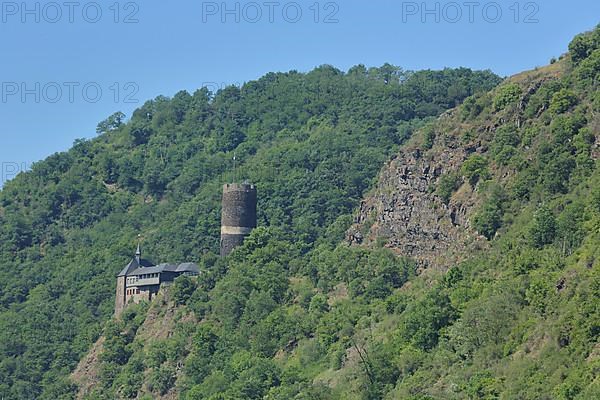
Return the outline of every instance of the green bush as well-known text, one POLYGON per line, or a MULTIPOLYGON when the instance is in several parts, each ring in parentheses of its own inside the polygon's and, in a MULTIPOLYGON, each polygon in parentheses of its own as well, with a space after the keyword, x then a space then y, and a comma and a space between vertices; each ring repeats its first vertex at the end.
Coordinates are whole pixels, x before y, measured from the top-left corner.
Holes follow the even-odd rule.
POLYGON ((560 114, 565 112, 572 108, 577 102, 577 98, 573 92, 569 89, 563 88, 552 96, 552 99, 550 103, 549 111, 554 114, 560 114))
POLYGON ((432 148, 435 140, 436 134, 432 126, 429 125, 424 128, 423 129, 423 141, 422 148, 423 150, 427 150, 432 148))
POLYGON ((488 161, 484 156, 477 154, 473 154, 464 162, 461 168, 461 172, 467 179, 472 186, 475 186, 480 179, 487 179, 489 176, 488 165, 488 161))
POLYGON ((498 89, 497 93, 493 100, 493 106, 494 110, 499 111, 504 109, 510 105, 515 105, 520 98, 522 94, 522 90, 518 84, 512 83, 508 83, 498 89))
POLYGON ((577 35, 570 43, 568 46, 572 61, 577 65, 583 60, 590 56, 594 50, 598 48, 600 44, 600 35, 598 32, 598 27, 594 32, 590 33, 585 33, 577 35))
POLYGON ((503 189, 499 186, 493 186, 490 190, 490 194, 477 213, 473 216, 473 226, 479 233, 485 236, 488 240, 492 239, 494 235, 502 225, 502 220, 504 212, 504 203, 506 199, 503 189))
POLYGON ((526 291, 525 298, 530 306, 539 314, 543 316, 546 312, 550 290, 548 282, 549 281, 548 276, 541 275, 543 276, 533 279, 526 291))
POLYGON ((170 289, 171 293, 173 299, 177 305, 182 305, 187 303, 194 293, 196 289, 197 285, 195 280, 187 276, 183 275, 175 279, 173 284, 170 289))
POLYGON ((427 293, 425 298, 413 304, 409 305, 407 309, 404 313, 398 334, 398 338, 403 342, 408 343, 422 350, 430 350, 437 346, 442 330, 456 319, 457 313, 446 294, 442 293, 438 290, 427 293))
POLYGON ((455 173, 449 173, 442 176, 439 181, 436 188, 436 194, 441 198, 444 203, 448 204, 449 201, 453 193, 459 188, 461 183, 461 179, 459 175, 455 173))
POLYGON ((557 79, 550 79, 552 80, 545 81, 535 93, 530 97, 525 110, 525 116, 528 118, 535 118, 541 113, 549 108, 551 100, 555 93, 559 91, 563 86, 562 82, 557 79))
POLYGON ((173 386, 176 380, 176 370, 171 366, 167 364, 164 364, 159 367, 152 370, 148 378, 148 388, 153 392, 160 394, 161 396, 166 394, 173 386))
POLYGON ((533 220, 529 229, 529 239, 532 245, 538 248, 542 247, 553 242, 556 235, 556 220, 553 213, 548 207, 544 205, 539 208, 534 214, 533 220))

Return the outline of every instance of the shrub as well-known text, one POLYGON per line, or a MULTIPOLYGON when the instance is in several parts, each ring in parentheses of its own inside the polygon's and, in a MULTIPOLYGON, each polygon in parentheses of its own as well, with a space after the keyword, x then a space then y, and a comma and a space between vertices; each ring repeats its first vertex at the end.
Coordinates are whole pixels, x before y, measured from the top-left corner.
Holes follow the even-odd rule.
POLYGON ((597 34, 595 35, 589 33, 585 33, 576 36, 570 43, 568 47, 573 62, 577 64, 589 56, 598 45, 596 38, 597 38, 597 34))
POLYGON ((423 138, 424 136, 422 147, 423 150, 427 150, 432 148, 434 143, 435 137, 436 137, 435 132, 432 126, 428 126, 424 129, 423 138))
POLYGON ((179 305, 186 304, 193 294, 196 289, 196 283, 188 276, 183 275, 177 278, 176 278, 172 286, 171 291, 175 303, 179 305))
POLYGON ((543 276, 541 277, 535 278, 526 291, 526 300, 529 304, 538 314, 543 316, 545 314, 547 305, 550 288, 548 284, 548 277, 543 276))
POLYGON ((594 188, 592 193, 591 195, 592 199, 591 203, 592 209, 599 213, 600 213, 600 187, 595 187, 597 188, 594 188))
POLYGON ((529 239, 533 246, 540 248, 553 242, 556 234, 556 220, 552 212, 545 206, 543 206, 535 212, 533 220, 529 230, 529 239))
POLYGON ((436 189, 436 194, 441 198, 444 203, 448 204, 449 201, 453 193, 460 187, 461 181, 460 176, 455 173, 449 173, 441 177, 436 189))
POLYGON ((517 84, 513 83, 509 83, 509 84, 502 86, 498 91, 493 101, 493 107, 495 111, 499 111, 506 108, 508 106, 516 103, 519 99, 522 93, 521 88, 517 84))
POLYGON ((525 116, 528 118, 535 118, 539 113, 548 108, 552 99, 553 95, 561 89, 562 85, 559 80, 549 80, 541 85, 539 89, 530 97, 527 105, 525 109, 525 116))
POLYGON ((473 154, 464 162, 461 168, 461 172, 468 180, 471 185, 475 186, 477 182, 481 179, 485 179, 489 176, 489 172, 487 168, 488 162, 485 157, 477 154, 473 154))
POLYGON ((162 364, 159 368, 153 370, 150 375, 148 384, 149 388, 153 392, 160 393, 160 395, 164 395, 172 388, 175 383, 176 379, 176 372, 174 368, 166 364, 162 364))
POLYGON ((558 114, 563 113, 567 111, 577 103, 577 98, 574 93, 570 90, 563 88, 552 96, 549 109, 553 114, 558 114))
POLYGON ((482 112, 484 108, 481 102, 477 98, 476 96, 470 96, 464 101, 460 111, 462 116, 463 120, 475 118, 482 112))
POLYGON ((485 371, 481 372, 478 372, 471 376, 467 385, 466 386, 465 391, 468 395, 470 399, 495 399, 499 398, 498 384, 497 378, 493 377, 489 371, 485 371))
POLYGON ((473 219, 473 224, 476 230, 483 235, 489 240, 491 240, 496 232, 502 225, 502 220, 504 212, 503 207, 503 203, 505 200, 505 195, 500 187, 497 186, 492 188, 491 195, 483 204, 480 210, 475 215, 473 219))
POLYGON ((427 294, 425 298, 411 305, 404 313, 403 323, 399 332, 399 339, 416 347, 422 350, 430 350, 437 345, 442 329, 451 324, 457 318, 457 313, 450 301, 447 295, 441 293, 437 289, 427 294))

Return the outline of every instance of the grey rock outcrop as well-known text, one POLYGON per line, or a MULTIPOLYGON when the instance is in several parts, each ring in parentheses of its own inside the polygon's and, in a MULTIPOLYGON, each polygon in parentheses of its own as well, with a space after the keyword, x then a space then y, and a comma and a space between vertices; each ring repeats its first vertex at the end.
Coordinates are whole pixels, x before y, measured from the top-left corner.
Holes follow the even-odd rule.
POLYGON ((426 152, 416 148, 407 147, 385 166, 380 175, 377 186, 361 204, 353 226, 347 231, 347 241, 354 245, 372 245, 380 241, 400 255, 414 258, 421 268, 432 267, 445 268, 462 259, 471 246, 481 247, 486 241, 470 229, 469 217, 477 199, 469 184, 463 184, 446 205, 435 193, 435 188, 441 176, 448 173, 459 171, 462 164, 469 154, 478 150, 478 143, 459 147, 455 141, 451 141, 426 152))

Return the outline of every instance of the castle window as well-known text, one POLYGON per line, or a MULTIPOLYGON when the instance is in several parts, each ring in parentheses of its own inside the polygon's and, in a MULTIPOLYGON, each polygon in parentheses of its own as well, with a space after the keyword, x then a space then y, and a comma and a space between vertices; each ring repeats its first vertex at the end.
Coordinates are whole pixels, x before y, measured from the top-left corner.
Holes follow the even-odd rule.
POLYGON ((136 289, 136 294, 140 294, 140 289, 136 289))

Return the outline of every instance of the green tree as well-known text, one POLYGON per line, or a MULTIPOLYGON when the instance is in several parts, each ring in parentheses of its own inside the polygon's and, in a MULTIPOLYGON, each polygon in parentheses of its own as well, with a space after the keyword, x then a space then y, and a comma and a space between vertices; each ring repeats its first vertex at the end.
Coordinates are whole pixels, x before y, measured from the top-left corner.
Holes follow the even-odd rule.
POLYGON ((119 111, 120 112, 116 112, 103 121, 98 124, 96 130, 96 134, 101 134, 113 131, 120 128, 123 124, 126 115, 119 111))
POLYGON ((577 98, 574 93, 570 90, 564 88, 559 91, 553 95, 550 105, 549 111, 555 114, 559 114, 563 113, 567 111, 576 104, 577 98))
POLYGON ((533 246, 540 248, 554 241, 556 232, 556 220, 551 210, 543 204, 539 209, 535 211, 531 225, 529 229, 529 239, 533 246))
POLYGON ((518 84, 514 83, 508 83, 498 89, 496 96, 494 97, 493 104, 494 109, 497 111, 504 109, 510 105, 514 105, 518 101, 522 94, 522 90, 518 84))
POLYGON ((473 218, 473 225, 477 231, 485 236, 488 240, 492 239, 494 235, 502 225, 502 220, 504 213, 504 204, 506 200, 506 196, 502 188, 497 185, 495 185, 489 188, 490 194, 473 218))
POLYGON ((442 176, 439 181, 436 188, 436 194, 441 198, 444 203, 448 204, 449 201, 453 193, 460 187, 461 181, 460 176, 455 173, 449 173, 442 176))
POLYGON ((456 319, 457 315, 456 311, 452 306, 450 300, 447 295, 437 291, 426 294, 425 298, 408 307, 404 314, 399 331, 399 338, 404 341, 409 343, 422 350, 432 350, 437 344, 442 330, 456 319))
POLYGON ((466 159, 461 168, 461 172, 467 179, 472 186, 475 186, 480 179, 486 179, 489 175, 488 167, 488 163, 487 159, 483 156, 478 154, 474 154, 466 159))
POLYGON ((183 275, 176 278, 171 288, 171 292, 173 299, 175 303, 181 305, 186 304, 193 294, 197 287, 196 283, 193 279, 187 276, 183 275))

